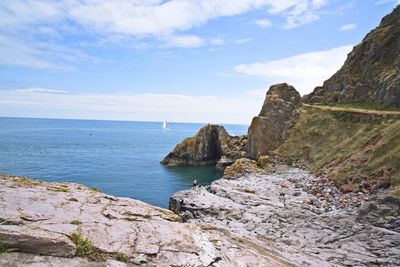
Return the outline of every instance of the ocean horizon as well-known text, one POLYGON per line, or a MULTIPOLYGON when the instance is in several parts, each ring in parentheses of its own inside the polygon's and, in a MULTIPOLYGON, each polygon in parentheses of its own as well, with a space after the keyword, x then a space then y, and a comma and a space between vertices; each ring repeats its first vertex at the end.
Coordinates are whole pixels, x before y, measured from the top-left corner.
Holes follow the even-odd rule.
MULTIPOLYGON (((163 131, 161 122, 95 120, 79 119, 57 119, 0 117, 0 173, 25 176, 45 181, 80 183, 90 187, 95 187, 108 194, 137 199, 158 206, 166 208, 170 196, 177 191, 190 188, 194 179, 203 185, 207 185, 222 176, 222 172, 218 171, 212 166, 197 166, 166 167, 159 163, 180 141, 195 134, 205 123, 191 123, 169 122, 169 131, 163 131)), ((222 124, 231 135, 241 135, 247 133, 247 125, 222 124)))

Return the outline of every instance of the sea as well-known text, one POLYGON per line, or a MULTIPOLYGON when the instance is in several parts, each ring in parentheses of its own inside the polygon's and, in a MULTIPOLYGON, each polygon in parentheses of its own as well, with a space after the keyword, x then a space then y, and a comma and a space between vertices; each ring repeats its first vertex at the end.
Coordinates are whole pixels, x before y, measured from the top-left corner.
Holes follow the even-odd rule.
MULTIPOLYGON (((95 187, 108 194, 117 196, 134 198, 154 205, 167 208, 169 197, 177 191, 190 188, 195 179, 202 185, 207 185, 222 176, 222 172, 217 170, 212 166, 186 167, 167 167, 159 163, 177 144, 185 138, 192 136, 206 124, 190 123, 168 123, 169 131, 162 130, 162 122, 139 122, 87 120, 15 118, 0 118, 0 173, 24 176, 47 181, 80 183, 90 187, 95 187)), ((231 125, 223 125, 231 135, 241 135, 247 133, 248 125, 231 125)))

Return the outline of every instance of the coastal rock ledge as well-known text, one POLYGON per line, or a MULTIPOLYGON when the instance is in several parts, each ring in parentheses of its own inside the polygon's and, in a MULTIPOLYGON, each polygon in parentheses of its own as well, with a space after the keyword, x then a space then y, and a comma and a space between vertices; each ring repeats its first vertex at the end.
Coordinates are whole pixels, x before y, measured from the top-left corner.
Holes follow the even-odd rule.
MULTIPOLYGON (((270 252, 285 258, 295 266, 400 266, 400 192, 382 191, 375 195, 342 192, 329 180, 315 178, 306 171, 276 164, 274 172, 262 173, 247 173, 234 179, 225 176, 213 182, 210 186, 176 192, 170 199, 170 209, 180 215, 187 223, 196 223, 209 224, 228 233, 234 233, 245 239, 249 239, 260 248, 267 248, 270 252)), ((242 243, 248 245, 244 239, 242 243)))
POLYGON ((247 140, 246 136, 230 136, 223 126, 209 124, 200 129, 199 131, 195 136, 187 138, 177 145, 160 163, 170 166, 187 165, 206 165, 219 163, 221 167, 225 167, 233 163, 237 159, 245 157, 246 151, 247 140))
POLYGON ((0 266, 67 266, 71 267, 108 266, 287 266, 287 262, 266 249, 251 245, 252 241, 209 225, 181 222, 181 218, 168 210, 152 206, 137 200, 113 197, 100 192, 96 189, 73 183, 49 183, 16 176, 0 176, 0 266))

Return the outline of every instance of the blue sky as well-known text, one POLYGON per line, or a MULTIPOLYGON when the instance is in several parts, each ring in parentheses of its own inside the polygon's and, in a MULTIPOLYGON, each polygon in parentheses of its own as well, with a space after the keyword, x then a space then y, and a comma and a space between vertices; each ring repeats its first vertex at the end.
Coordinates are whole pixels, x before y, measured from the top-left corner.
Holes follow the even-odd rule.
POLYGON ((159 121, 166 117, 171 121, 192 122, 249 123, 251 118, 259 112, 268 86, 278 82, 287 82, 295 86, 302 95, 310 92, 333 74, 343 63, 348 52, 398 4, 398 0, 199 0, 133 0, 129 1, 73 0, 58 1, 4 0, 0 2, 0 116, 68 118, 159 121))

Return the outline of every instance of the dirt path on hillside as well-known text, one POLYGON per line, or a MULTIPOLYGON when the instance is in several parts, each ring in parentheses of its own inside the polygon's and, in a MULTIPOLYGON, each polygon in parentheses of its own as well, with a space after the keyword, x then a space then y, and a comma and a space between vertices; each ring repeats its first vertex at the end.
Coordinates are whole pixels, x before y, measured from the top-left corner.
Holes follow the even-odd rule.
POLYGON ((386 115, 399 115, 400 117, 400 111, 390 111, 374 110, 370 109, 352 108, 340 107, 321 105, 317 105, 303 104, 303 106, 308 107, 310 107, 325 110, 338 111, 353 112, 369 114, 386 115))

